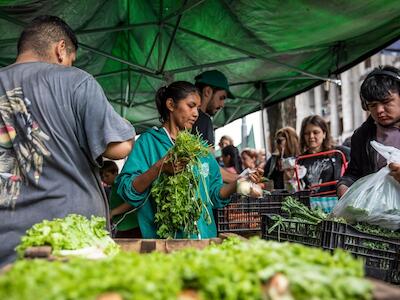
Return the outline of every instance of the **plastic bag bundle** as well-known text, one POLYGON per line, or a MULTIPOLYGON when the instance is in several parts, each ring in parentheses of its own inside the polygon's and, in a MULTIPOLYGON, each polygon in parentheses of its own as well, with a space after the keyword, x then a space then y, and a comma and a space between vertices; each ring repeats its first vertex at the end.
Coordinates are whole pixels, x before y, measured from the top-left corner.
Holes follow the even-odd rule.
MULTIPOLYGON (((361 178, 354 183, 346 192, 335 207, 332 213, 336 216, 345 218, 349 223, 360 222, 364 222, 393 230, 400 229, 400 183, 395 180, 390 174, 388 165, 377 172, 361 178)), ((381 155, 386 159, 388 164, 392 162, 400 163, 400 149, 393 147, 383 145, 372 140, 371 146, 381 155)))
POLYGON ((239 178, 237 182, 237 193, 242 194, 240 195, 248 196, 256 198, 259 198, 263 196, 262 188, 258 185, 252 182, 248 177, 249 174, 254 171, 249 169, 245 169, 239 176, 239 178))

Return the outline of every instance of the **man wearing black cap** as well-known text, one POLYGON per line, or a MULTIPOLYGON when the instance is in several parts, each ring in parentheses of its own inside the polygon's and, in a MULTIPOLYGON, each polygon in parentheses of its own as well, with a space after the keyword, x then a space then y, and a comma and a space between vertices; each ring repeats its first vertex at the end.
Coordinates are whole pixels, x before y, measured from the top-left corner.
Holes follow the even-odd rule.
MULTIPOLYGON (((224 102, 226 98, 234 99, 235 98, 229 89, 228 81, 225 75, 221 72, 217 70, 209 70, 200 74, 195 77, 195 86, 199 89, 201 97, 201 105, 198 118, 192 129, 193 133, 200 133, 205 141, 207 141, 211 148, 215 146, 215 139, 213 126, 211 116, 214 116, 218 111, 224 107, 224 102)), ((236 180, 236 175, 228 172, 221 168, 221 171, 224 182, 231 182, 236 180)))
MULTIPOLYGON (((400 70, 390 66, 384 66, 373 70, 366 78, 362 84, 360 90, 360 96, 363 109, 369 111, 370 115, 366 121, 355 131, 351 139, 351 157, 349 165, 344 175, 339 181, 337 187, 337 193, 340 198, 350 186, 357 180, 362 177, 376 172, 387 164, 386 160, 375 151, 370 144, 372 140, 376 141, 387 146, 392 146, 400 149, 400 70)), ((400 163, 390 163, 389 166, 393 178, 400 182, 400 163)))

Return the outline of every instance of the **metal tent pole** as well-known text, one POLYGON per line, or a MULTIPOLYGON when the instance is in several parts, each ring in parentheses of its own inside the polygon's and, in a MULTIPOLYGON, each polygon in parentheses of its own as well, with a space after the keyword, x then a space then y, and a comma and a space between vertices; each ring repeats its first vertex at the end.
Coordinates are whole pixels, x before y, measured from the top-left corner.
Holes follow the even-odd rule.
MULTIPOLYGON (((178 29, 182 18, 182 14, 179 14, 178 19, 174 27, 174 29, 172 35, 170 39, 166 53, 164 57, 164 59, 159 71, 161 73, 163 73, 168 57, 173 43, 175 39, 176 35, 178 29)), ((187 1, 187 0, 184 1, 183 7, 186 5, 187 1)), ((163 21, 162 23, 164 23, 163 21)))
POLYGON ((266 133, 265 118, 263 101, 265 97, 264 92, 264 87, 265 83, 261 82, 260 82, 259 86, 260 90, 260 110, 261 114, 262 130, 262 136, 264 148, 266 152, 266 154, 268 150, 266 138, 266 133))
MULTIPOLYGON (((154 39, 150 50, 145 62, 145 65, 143 66, 147 67, 148 64, 155 48, 156 43, 159 37, 159 33, 157 33, 154 39)), ((133 91, 132 97, 132 101, 129 104, 130 109, 133 106, 134 102, 134 98, 136 94, 141 82, 143 78, 144 74, 142 73, 139 77, 139 78, 135 87, 133 91)))

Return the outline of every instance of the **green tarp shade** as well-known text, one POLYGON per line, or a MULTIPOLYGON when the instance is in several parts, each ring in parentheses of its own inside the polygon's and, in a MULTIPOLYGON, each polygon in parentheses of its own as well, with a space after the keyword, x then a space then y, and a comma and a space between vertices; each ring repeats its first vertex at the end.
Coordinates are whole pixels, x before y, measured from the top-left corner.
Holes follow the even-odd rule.
POLYGON ((194 76, 207 69, 216 68, 225 73, 232 84, 232 90, 237 98, 226 102, 226 107, 215 116, 215 125, 219 127, 250 113, 283 100, 315 86, 327 79, 335 80, 336 75, 395 41, 400 37, 400 0, 309 1, 221 0, 182 1, 178 0, 84 0, 45 0, 41 1, 11 0, 0 0, 0 66, 12 63, 16 54, 16 40, 21 30, 21 26, 37 15, 50 14, 62 17, 76 30, 81 45, 76 65, 94 75, 103 87, 107 96, 117 111, 131 122, 139 132, 159 123, 154 103, 154 95, 157 88, 173 80, 184 80, 193 81, 194 76))

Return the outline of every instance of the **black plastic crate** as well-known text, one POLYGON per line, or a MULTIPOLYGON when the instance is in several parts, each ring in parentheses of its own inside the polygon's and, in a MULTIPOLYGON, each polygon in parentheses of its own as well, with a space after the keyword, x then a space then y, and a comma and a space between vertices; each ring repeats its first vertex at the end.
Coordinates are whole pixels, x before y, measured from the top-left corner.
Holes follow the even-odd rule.
POLYGON ((245 232, 260 231, 260 212, 266 208, 265 202, 263 198, 254 198, 237 194, 233 194, 230 204, 223 208, 216 210, 216 216, 217 228, 219 233, 226 232, 245 232))
POLYGON ((265 215, 262 215, 262 238, 266 240, 273 240, 281 242, 292 242, 310 246, 318 247, 322 247, 322 239, 323 233, 321 224, 316 225, 311 223, 290 219, 286 219, 284 215, 269 214, 265 215), (279 225, 277 225, 277 218, 280 218, 279 225))
POLYGON ((324 221, 322 225, 324 230, 323 241, 323 249, 333 250, 337 248, 341 248, 349 252, 364 261, 366 275, 375 278, 396 284, 400 284, 400 240, 386 238, 362 232, 350 225, 331 221, 324 221))
POLYGON ((297 193, 279 192, 280 193, 275 192, 270 195, 266 195, 261 198, 255 198, 238 194, 232 195, 230 204, 223 208, 214 210, 217 227, 219 233, 228 232, 235 232, 239 233, 250 232, 259 232, 261 229, 261 214, 280 213, 282 203, 285 197, 292 196, 296 198, 309 207, 310 206, 309 195, 308 191, 295 192, 297 193))

